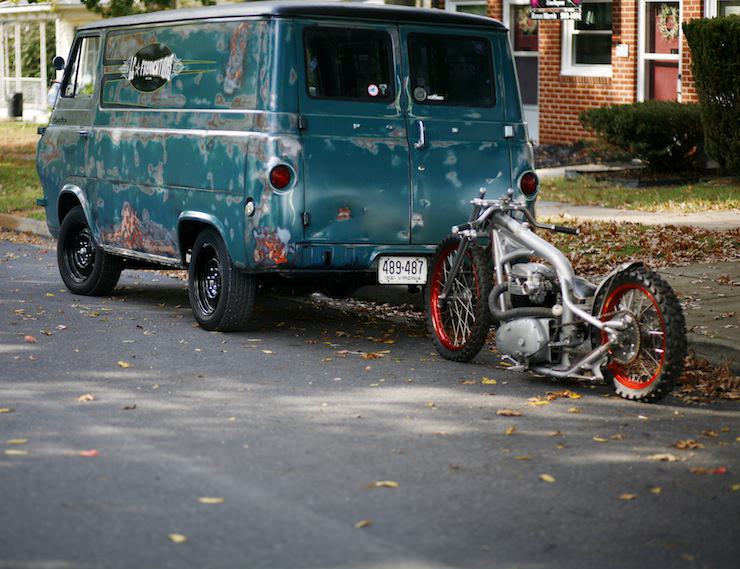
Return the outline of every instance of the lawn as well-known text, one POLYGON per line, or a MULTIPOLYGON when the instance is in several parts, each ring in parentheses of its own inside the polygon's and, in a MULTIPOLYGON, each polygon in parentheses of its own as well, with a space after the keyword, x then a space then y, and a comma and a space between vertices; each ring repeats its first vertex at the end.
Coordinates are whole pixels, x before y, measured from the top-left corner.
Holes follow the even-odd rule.
POLYGON ((599 181, 589 176, 583 176, 574 180, 558 179, 546 179, 541 182, 540 200, 568 203, 576 205, 593 205, 607 207, 648 211, 699 212, 710 210, 730 210, 740 208, 740 178, 717 178, 701 183, 643 188, 631 188, 604 181, 599 181))
POLYGON ((0 126, 0 213, 16 213, 20 215, 37 219, 44 219, 44 213, 43 209, 35 205, 35 199, 42 197, 42 191, 35 167, 35 154, 38 137, 36 130, 38 125, 18 122, 1 121, 0 126))

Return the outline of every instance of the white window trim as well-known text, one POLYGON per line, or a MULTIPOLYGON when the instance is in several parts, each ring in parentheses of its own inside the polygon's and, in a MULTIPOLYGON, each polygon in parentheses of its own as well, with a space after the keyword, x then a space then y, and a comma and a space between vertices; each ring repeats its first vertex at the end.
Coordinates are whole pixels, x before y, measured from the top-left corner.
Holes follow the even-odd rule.
MULTIPOLYGON (((677 87, 677 101, 682 102, 682 60, 683 50, 682 31, 679 32, 679 54, 654 54, 646 52, 646 26, 647 10, 650 4, 662 1, 664 0, 638 0, 638 55, 637 78, 637 91, 636 95, 637 101, 642 102, 646 100, 647 90, 647 78, 646 65, 647 61, 677 61, 679 68, 679 76, 677 87)), ((679 21, 683 23, 683 3, 679 0, 669 0, 673 2, 678 2, 679 12, 679 21)))
MULTIPOLYGON (((581 34, 581 30, 576 30, 573 21, 562 21, 561 52, 561 74, 562 76, 612 77, 612 64, 577 64, 573 63, 573 44, 572 40, 573 36, 581 34)), ((613 27, 611 31, 589 31, 589 35, 613 35, 613 27)), ((589 0, 589 2, 594 2, 607 3, 611 4, 613 0, 589 0)))
POLYGON ((445 2, 445 10, 447 11, 456 12, 459 6, 469 6, 473 5, 486 6, 487 4, 486 0, 449 0, 445 2))

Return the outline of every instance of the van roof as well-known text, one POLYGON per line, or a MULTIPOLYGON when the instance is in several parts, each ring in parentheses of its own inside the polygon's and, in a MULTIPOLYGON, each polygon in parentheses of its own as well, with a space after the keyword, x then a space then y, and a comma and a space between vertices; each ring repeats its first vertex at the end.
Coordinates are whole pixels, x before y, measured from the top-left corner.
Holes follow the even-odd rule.
POLYGON ((425 9, 388 5, 376 5, 339 2, 258 1, 253 2, 213 6, 198 8, 161 11, 137 15, 100 20, 81 26, 79 31, 114 27, 217 18, 233 18, 246 16, 326 18, 337 19, 387 21, 410 23, 482 27, 507 30, 501 22, 487 17, 435 9, 425 9))

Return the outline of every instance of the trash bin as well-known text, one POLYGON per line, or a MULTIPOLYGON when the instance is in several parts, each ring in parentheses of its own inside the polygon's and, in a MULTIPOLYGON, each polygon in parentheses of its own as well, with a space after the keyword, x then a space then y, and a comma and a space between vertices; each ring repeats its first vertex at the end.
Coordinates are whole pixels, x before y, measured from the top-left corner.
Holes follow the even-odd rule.
POLYGON ((23 114, 23 93, 14 93, 8 102, 8 116, 11 118, 22 118, 23 114))

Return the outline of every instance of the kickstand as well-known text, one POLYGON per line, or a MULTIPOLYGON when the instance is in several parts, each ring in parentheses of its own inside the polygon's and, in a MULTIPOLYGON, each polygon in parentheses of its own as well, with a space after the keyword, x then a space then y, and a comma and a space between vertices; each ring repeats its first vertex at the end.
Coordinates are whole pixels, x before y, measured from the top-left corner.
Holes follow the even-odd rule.
POLYGON ((501 364, 506 364, 511 361, 511 365, 505 365, 505 368, 509 371, 513 371, 517 372, 519 371, 523 371, 527 369, 527 367, 507 354, 504 354, 501 358, 501 364))

